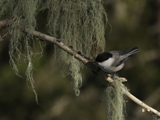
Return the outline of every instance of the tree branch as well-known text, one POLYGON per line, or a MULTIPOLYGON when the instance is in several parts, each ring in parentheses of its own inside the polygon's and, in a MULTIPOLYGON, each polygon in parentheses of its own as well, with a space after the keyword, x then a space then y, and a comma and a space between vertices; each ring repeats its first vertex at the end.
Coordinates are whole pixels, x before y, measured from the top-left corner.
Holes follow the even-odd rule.
MULTIPOLYGON (((88 63, 92 63, 93 62, 88 61, 90 60, 86 58, 82 55, 76 51, 72 49, 72 48, 65 45, 58 39, 42 33, 34 30, 35 31, 30 32, 30 31, 27 27, 24 31, 28 33, 32 34, 36 37, 43 40, 51 42, 58 46, 69 54, 72 55, 78 60, 82 62, 91 69, 94 70, 94 68, 93 68, 94 64, 92 64, 93 66, 92 66, 89 64, 88 66, 88 63)), ((152 113, 157 116, 160 117, 160 112, 151 107, 140 100, 130 93, 125 87, 121 87, 122 90, 126 96, 127 96, 133 101, 148 111, 148 112, 152 113)), ((2 28, 6 27, 13 22, 14 22, 14 19, 10 20, 12 19, 6 19, 8 20, 4 20, 0 21, 0 28, 2 28)), ((111 83, 115 81, 110 77, 107 77, 104 79, 111 83)), ((96 66, 95 66, 96 69, 98 67, 96 66)))
POLYGON ((16 19, 17 18, 12 18, 14 19, 7 19, 0 21, 0 29, 3 28, 7 27, 8 26, 13 23, 16 19))

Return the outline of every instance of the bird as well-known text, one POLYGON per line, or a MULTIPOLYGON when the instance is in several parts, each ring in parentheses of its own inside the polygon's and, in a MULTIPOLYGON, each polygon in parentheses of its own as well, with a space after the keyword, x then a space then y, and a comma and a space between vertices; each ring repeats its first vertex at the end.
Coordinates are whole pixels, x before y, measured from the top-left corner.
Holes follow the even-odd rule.
POLYGON ((113 51, 105 52, 98 54, 95 60, 95 61, 99 66, 102 70, 110 74, 115 74, 123 68, 127 59, 132 55, 140 51, 141 50, 137 47, 133 47, 125 51, 113 51))

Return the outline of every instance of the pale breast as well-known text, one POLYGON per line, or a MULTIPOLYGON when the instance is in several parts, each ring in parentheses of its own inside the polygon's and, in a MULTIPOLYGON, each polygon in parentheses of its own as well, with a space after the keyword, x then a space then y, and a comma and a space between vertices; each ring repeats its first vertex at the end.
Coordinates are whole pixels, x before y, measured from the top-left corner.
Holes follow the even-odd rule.
POLYGON ((113 58, 109 58, 109 59, 105 61, 100 63, 99 61, 98 63, 100 66, 108 68, 108 67, 112 66, 113 62, 114 62, 113 58))
POLYGON ((119 66, 115 67, 110 67, 109 70, 112 71, 116 72, 120 70, 124 67, 124 63, 120 64, 119 66))
POLYGON ((110 61, 105 61, 101 63, 98 63, 104 71, 107 70, 105 71, 116 72, 122 69, 124 65, 124 63, 120 64, 121 65, 114 67, 113 65, 112 67, 113 61, 114 60, 108 60, 110 61))

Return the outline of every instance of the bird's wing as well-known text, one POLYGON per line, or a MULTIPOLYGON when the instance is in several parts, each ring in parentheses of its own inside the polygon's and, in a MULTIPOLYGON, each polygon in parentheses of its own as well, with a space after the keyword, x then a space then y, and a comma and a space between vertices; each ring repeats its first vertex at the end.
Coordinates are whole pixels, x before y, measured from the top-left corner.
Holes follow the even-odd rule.
POLYGON ((113 56, 115 61, 113 62, 112 66, 116 67, 123 63, 127 60, 128 57, 122 57, 120 56, 124 53, 121 51, 110 51, 110 53, 111 53, 115 56, 113 56))
POLYGON ((113 66, 116 67, 125 62, 128 58, 127 56, 127 58, 119 59, 113 63, 113 66))

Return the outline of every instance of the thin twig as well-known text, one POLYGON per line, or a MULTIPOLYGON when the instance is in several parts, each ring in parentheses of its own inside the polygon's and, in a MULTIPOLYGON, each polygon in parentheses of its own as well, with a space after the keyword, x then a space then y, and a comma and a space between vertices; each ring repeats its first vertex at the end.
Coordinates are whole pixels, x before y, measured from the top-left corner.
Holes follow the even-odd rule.
MULTIPOLYGON (((48 35, 42 33, 34 30, 35 31, 29 32, 31 31, 27 28, 26 27, 25 32, 27 32, 34 35, 36 37, 43 40, 51 42, 60 47, 60 49, 62 49, 71 55, 72 55, 77 59, 82 62, 86 65, 89 66, 86 64, 90 62, 90 61, 77 52, 71 48, 65 45, 59 40, 54 37, 52 37, 48 35)), ((160 117, 160 112, 151 107, 140 100, 130 93, 126 88, 122 87, 121 88, 122 90, 126 96, 127 96, 133 101, 139 105, 147 110, 147 111, 152 113, 160 117)), ((10 19, 8 19, 5 21, 6 20, 0 21, 0 28, 6 27, 12 22, 8 20, 10 19)), ((110 77, 107 77, 104 79, 111 83, 115 81, 110 77)))

